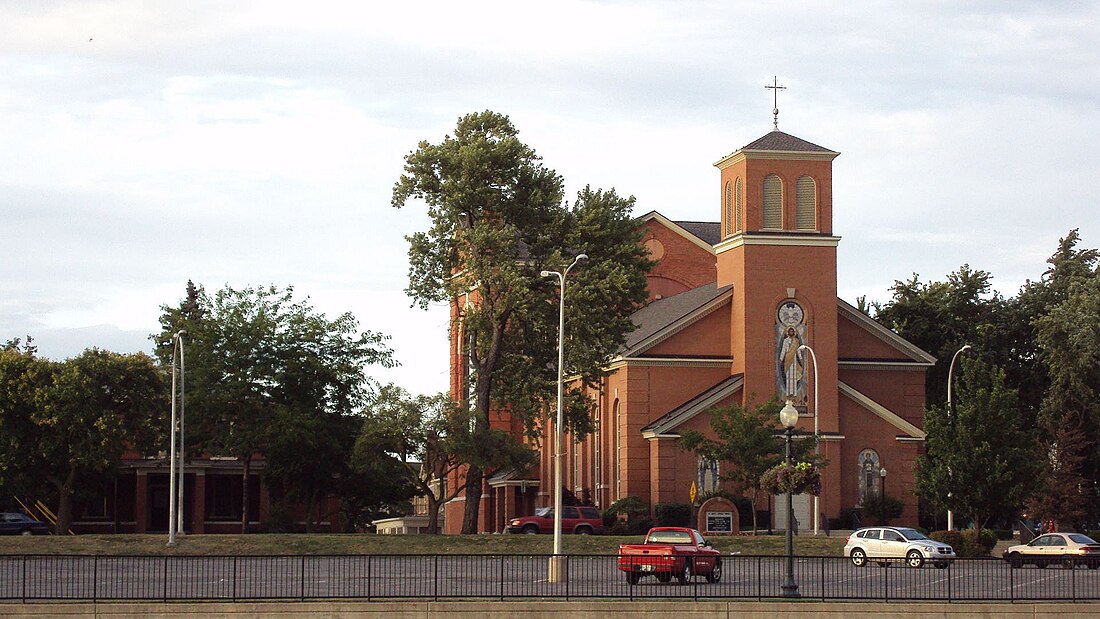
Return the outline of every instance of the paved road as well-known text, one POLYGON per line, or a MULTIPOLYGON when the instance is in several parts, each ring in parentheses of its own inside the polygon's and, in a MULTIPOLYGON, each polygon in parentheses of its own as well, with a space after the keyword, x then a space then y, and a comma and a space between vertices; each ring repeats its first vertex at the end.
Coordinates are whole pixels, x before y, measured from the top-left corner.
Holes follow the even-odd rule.
MULTIPOLYGON (((0 556, 0 598, 50 600, 198 600, 357 598, 535 598, 539 597, 692 598, 778 598, 786 569, 783 557, 725 556, 723 580, 712 585, 699 576, 685 586, 645 578, 635 587, 628 584, 610 556, 570 556, 568 583, 548 583, 546 577, 549 560, 547 556, 361 556, 323 557, 156 557, 0 556)), ((944 571, 930 565, 917 569, 898 564, 857 568, 844 558, 796 558, 795 574, 801 596, 815 599, 963 600, 1100 600, 1100 570, 1027 567, 1015 570, 997 560, 960 560, 944 571)))

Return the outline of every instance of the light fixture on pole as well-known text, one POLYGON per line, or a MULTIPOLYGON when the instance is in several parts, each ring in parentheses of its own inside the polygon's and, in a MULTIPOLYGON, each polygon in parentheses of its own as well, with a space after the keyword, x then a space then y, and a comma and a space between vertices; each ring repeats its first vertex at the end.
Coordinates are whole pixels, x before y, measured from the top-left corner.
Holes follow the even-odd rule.
MULTIPOLYGON (((793 564, 793 531, 794 515, 792 494, 788 488, 787 495, 786 551, 786 572, 785 579, 781 587, 782 597, 800 597, 797 584, 794 579, 793 564)), ((788 467, 792 466, 791 445, 792 435, 798 420, 798 412, 789 399, 779 414, 781 424, 785 427, 785 462, 788 467)))
POLYGON ((889 523, 888 522, 886 511, 886 483, 887 471, 884 467, 879 469, 879 474, 881 478, 880 497, 880 503, 881 517, 884 525, 889 523))
POLYGON ((188 334, 182 329, 178 334, 180 358, 180 383, 179 396, 180 400, 179 435, 179 448, 178 495, 176 505, 178 511, 176 516, 177 534, 181 536, 184 532, 184 490, 185 446, 184 437, 185 415, 185 348, 181 337, 188 334))
MULTIPOLYGON (((820 449, 819 442, 818 371, 815 352, 807 345, 801 345, 798 349, 799 352, 804 350, 810 354, 813 367, 814 383, 814 407, 813 411, 814 425, 814 444, 815 466, 819 457, 820 449)), ((814 536, 818 535, 820 514, 819 496, 815 495, 813 498, 813 512, 812 519, 814 536)))
MULTIPOLYGON (((954 436, 954 412, 952 408, 953 370, 956 361, 960 354, 972 350, 972 345, 966 344, 955 352, 949 365, 949 371, 947 389, 947 413, 949 421, 950 431, 954 436)), ((953 510, 947 509, 947 530, 954 530, 953 510)), ((949 469, 949 478, 954 478, 949 467, 949 469)), ((951 499, 953 494, 949 491, 948 498, 951 499)))
POLYGON ((565 567, 565 559, 562 552, 562 468, 563 402, 564 323, 565 307, 566 278, 570 270, 581 262, 588 261, 588 255, 581 253, 561 272, 541 270, 540 277, 558 276, 560 291, 558 347, 557 406, 556 419, 554 429, 554 534, 553 555, 550 560, 548 581, 554 583, 567 582, 568 576, 565 567))
MULTIPOLYGON (((177 528, 176 479, 175 473, 176 463, 176 436, 177 418, 176 414, 177 392, 177 369, 176 359, 178 350, 182 361, 182 346, 181 337, 187 333, 184 329, 172 335, 173 348, 171 362, 171 410, 170 429, 169 480, 170 484, 169 499, 169 521, 168 525, 169 535, 167 544, 171 546, 175 545, 177 528)), ((181 393, 182 391, 182 375, 181 377, 181 393)), ((180 495, 182 500, 182 489, 180 495)))

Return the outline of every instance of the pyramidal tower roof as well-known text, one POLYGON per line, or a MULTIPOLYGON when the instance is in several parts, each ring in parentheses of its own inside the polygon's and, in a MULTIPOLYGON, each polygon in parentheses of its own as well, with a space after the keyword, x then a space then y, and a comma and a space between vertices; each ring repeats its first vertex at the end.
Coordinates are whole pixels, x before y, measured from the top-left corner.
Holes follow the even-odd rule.
POLYGON ((723 168, 738 160, 746 158, 755 159, 795 159, 818 160, 831 160, 837 157, 840 153, 777 130, 773 130, 721 159, 714 164, 718 167, 723 168))
POLYGON ((774 130, 745 146, 739 150, 802 152, 813 152, 830 153, 834 151, 820 146, 778 130, 774 130))

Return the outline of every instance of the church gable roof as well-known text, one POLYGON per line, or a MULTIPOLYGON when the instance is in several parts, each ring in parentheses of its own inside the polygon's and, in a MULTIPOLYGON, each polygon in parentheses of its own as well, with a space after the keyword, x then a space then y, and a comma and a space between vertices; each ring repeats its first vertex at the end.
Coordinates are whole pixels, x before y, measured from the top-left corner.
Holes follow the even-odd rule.
MULTIPOLYGON (((875 338, 880 342, 901 355, 903 360, 921 365, 930 366, 935 364, 937 358, 921 349, 842 299, 838 298, 838 318, 846 319, 862 330, 875 338)), ((841 351, 841 361, 854 360, 869 360, 864 358, 854 359, 845 354, 846 351, 841 351)), ((883 359, 887 361, 892 359, 883 359)))
POLYGON ((638 355, 682 330, 724 305, 732 298, 732 285, 718 288, 714 282, 682 293, 653 302, 634 312, 630 318, 637 328, 628 336, 620 355, 624 357, 638 355))
POLYGON ((718 224, 713 224, 709 222, 675 222, 667 218, 656 211, 652 211, 636 219, 641 224, 655 222, 665 227, 712 254, 714 253, 713 246, 718 239, 718 224), (708 231, 711 226, 716 227, 713 232, 708 231))
POLYGON ((718 405, 724 400, 732 396, 743 387, 744 380, 742 374, 737 374, 725 379, 642 428, 641 432, 645 438, 653 438, 673 432, 689 420, 701 413, 718 405))
POLYGON ((770 151, 793 152, 809 152, 832 153, 830 149, 825 148, 778 130, 774 130, 743 147, 741 151, 770 151))
POLYGON ((900 416, 844 382, 840 381, 838 385, 838 392, 843 395, 904 433, 906 438, 924 440, 927 436, 924 431, 900 416))
POLYGON ((675 223, 688 232, 694 235, 710 245, 714 245, 721 241, 721 224, 717 222, 677 221, 675 223))

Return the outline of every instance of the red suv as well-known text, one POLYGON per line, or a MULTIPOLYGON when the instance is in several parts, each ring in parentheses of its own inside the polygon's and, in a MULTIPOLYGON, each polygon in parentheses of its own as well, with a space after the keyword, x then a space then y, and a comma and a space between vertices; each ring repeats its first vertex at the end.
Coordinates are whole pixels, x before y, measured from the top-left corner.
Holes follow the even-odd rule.
MULTIPOLYGON (((588 506, 565 506, 562 513, 562 532, 585 535, 603 532, 603 522, 601 514, 597 508, 588 506)), ((534 516, 512 519, 506 529, 510 533, 523 533, 527 534, 552 533, 554 525, 554 509, 550 507, 537 508, 534 516)))

